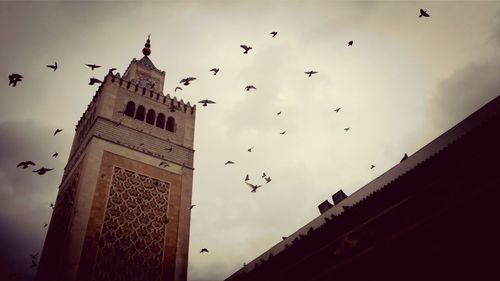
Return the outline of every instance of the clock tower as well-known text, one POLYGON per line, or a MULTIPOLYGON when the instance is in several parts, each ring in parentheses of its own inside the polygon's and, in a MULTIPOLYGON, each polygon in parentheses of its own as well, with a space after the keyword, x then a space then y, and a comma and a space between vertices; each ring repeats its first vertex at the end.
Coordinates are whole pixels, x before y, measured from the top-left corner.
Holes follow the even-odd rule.
POLYGON ((36 280, 100 281, 127 280, 162 281, 187 279, 187 268, 194 153, 193 146, 196 107, 163 93, 165 72, 157 69, 149 57, 151 53, 149 36, 140 60, 133 59, 122 77, 109 71, 77 125, 69 159, 62 180, 39 264, 36 280))

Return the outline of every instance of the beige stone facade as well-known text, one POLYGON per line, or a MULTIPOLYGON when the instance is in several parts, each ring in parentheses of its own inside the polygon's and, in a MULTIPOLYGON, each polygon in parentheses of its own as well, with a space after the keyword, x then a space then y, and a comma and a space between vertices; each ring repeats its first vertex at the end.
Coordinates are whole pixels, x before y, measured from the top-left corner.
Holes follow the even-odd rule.
POLYGON ((36 280, 186 280, 189 238, 190 212, 194 154, 193 145, 196 107, 162 94, 165 72, 158 70, 146 56, 140 60, 133 60, 123 76, 109 73, 103 81, 77 126, 70 155, 61 184, 40 262, 36 280))

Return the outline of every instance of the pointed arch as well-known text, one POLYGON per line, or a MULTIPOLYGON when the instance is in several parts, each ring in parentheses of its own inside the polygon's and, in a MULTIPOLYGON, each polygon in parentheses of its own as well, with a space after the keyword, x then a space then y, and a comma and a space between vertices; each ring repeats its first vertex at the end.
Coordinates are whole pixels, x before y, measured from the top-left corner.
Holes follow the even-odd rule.
POLYGON ((155 124, 156 115, 154 110, 153 109, 149 109, 146 116, 146 123, 153 125, 155 124))
POLYGON ((135 119, 137 119, 141 121, 144 121, 145 115, 145 107, 141 105, 139 105, 136 112, 135 117, 135 119))
POLYGON ((156 120, 156 126, 163 129, 165 125, 165 115, 163 113, 159 113, 156 120))
POLYGON ((134 117, 135 111, 135 103, 131 101, 129 101, 126 106, 124 113, 126 115, 130 117, 134 117))
POLYGON ((175 120, 172 116, 168 117, 166 124, 166 128, 165 128, 167 131, 174 132, 175 128, 175 120))

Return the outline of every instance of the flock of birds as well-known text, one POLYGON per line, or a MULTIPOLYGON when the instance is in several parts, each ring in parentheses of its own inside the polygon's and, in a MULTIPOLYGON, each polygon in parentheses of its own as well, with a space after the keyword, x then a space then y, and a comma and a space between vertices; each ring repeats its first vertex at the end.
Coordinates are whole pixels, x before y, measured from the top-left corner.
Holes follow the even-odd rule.
MULTIPOLYGON (((243 181, 251 188, 251 192, 254 193, 265 184, 271 182, 271 177, 267 175, 264 171, 261 177, 265 180, 264 184, 253 184, 249 182, 250 178, 248 173, 243 181)), ((17 73, 13 73, 8 76, 9 82, 9 86, 16 87, 18 82, 22 82, 23 76, 17 73)), ((37 166, 32 160, 21 161, 17 166, 17 168, 27 169, 31 166, 37 166)), ((54 169, 52 168, 46 168, 43 165, 41 168, 31 171, 41 176, 54 169)), ((185 86, 191 85, 189 84, 197 78, 193 77, 187 77, 182 79, 179 83, 185 86)), ((31 268, 37 267, 38 252, 35 254, 30 254, 31 260, 31 268)), ((244 50, 242 54, 248 54, 253 48, 250 46, 243 44, 239 46, 244 50)), ((204 106, 211 104, 215 104, 216 102, 208 99, 197 101, 204 106)), ((91 77, 88 85, 92 85, 104 82, 96 78, 91 77)), ((419 18, 426 17, 430 17, 429 13, 421 8, 419 18)), ((93 71, 102 66, 94 64, 84 64, 93 71)), ((45 66, 55 71, 59 68, 57 62, 53 64, 45 66)), ((311 70, 303 72, 309 77, 318 73, 318 71, 311 70)), ((257 90, 257 88, 253 85, 246 85, 244 91, 257 90)), ((213 73, 213 75, 217 75, 220 69, 218 68, 213 68, 208 71, 213 73)), ((171 166, 166 162, 162 160, 159 164, 160 167, 166 167, 171 166)), ((53 136, 55 136, 64 130, 59 128, 54 131, 53 136)), ((269 33, 273 39, 278 33, 276 30, 269 33)), ((223 165, 232 165, 237 164, 233 161, 229 160, 223 165)), ((202 248, 199 253, 207 253, 209 252, 207 248, 202 248)), ((353 46, 354 41, 350 40, 347 44, 348 47, 353 46)), ((339 113, 342 107, 335 108, 334 112, 339 113)), ((407 159, 408 155, 405 153, 403 159, 402 157, 401 162, 407 159)), ((183 90, 179 85, 173 91, 183 90)), ((117 69, 112 67, 109 71, 110 74, 117 69)), ((55 158, 60 154, 56 152, 51 156, 55 158)), ((173 148, 172 147, 164 149, 171 152, 173 148)), ((254 147, 250 147, 246 151, 251 152, 254 147)), ((348 132, 351 127, 347 127, 343 129, 348 132)), ((197 205, 191 205, 188 209, 192 209, 197 205)), ((370 165, 370 169, 374 169, 375 165, 370 165)), ((52 202, 49 207, 54 208, 54 204, 52 202)), ((283 131, 279 134, 284 135, 287 131, 283 131)), ((43 228, 46 228, 49 224, 45 223, 43 228)), ((168 223, 168 219, 166 219, 164 223, 168 223)), ((11 274, 11 277, 15 277, 15 274, 11 274)), ((281 111, 276 114, 281 115, 281 111)), ((286 239, 286 237, 281 238, 286 239)))

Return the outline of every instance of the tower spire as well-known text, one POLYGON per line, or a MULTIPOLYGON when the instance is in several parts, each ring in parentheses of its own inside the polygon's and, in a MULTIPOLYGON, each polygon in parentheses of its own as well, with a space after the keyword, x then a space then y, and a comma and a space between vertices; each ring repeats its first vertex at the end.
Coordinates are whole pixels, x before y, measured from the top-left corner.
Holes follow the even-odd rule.
POLYGON ((151 48, 150 41, 150 33, 148 36, 147 42, 146 40, 145 46, 142 50, 142 52, 145 56, 149 56, 151 53, 151 51, 150 46, 151 48))

